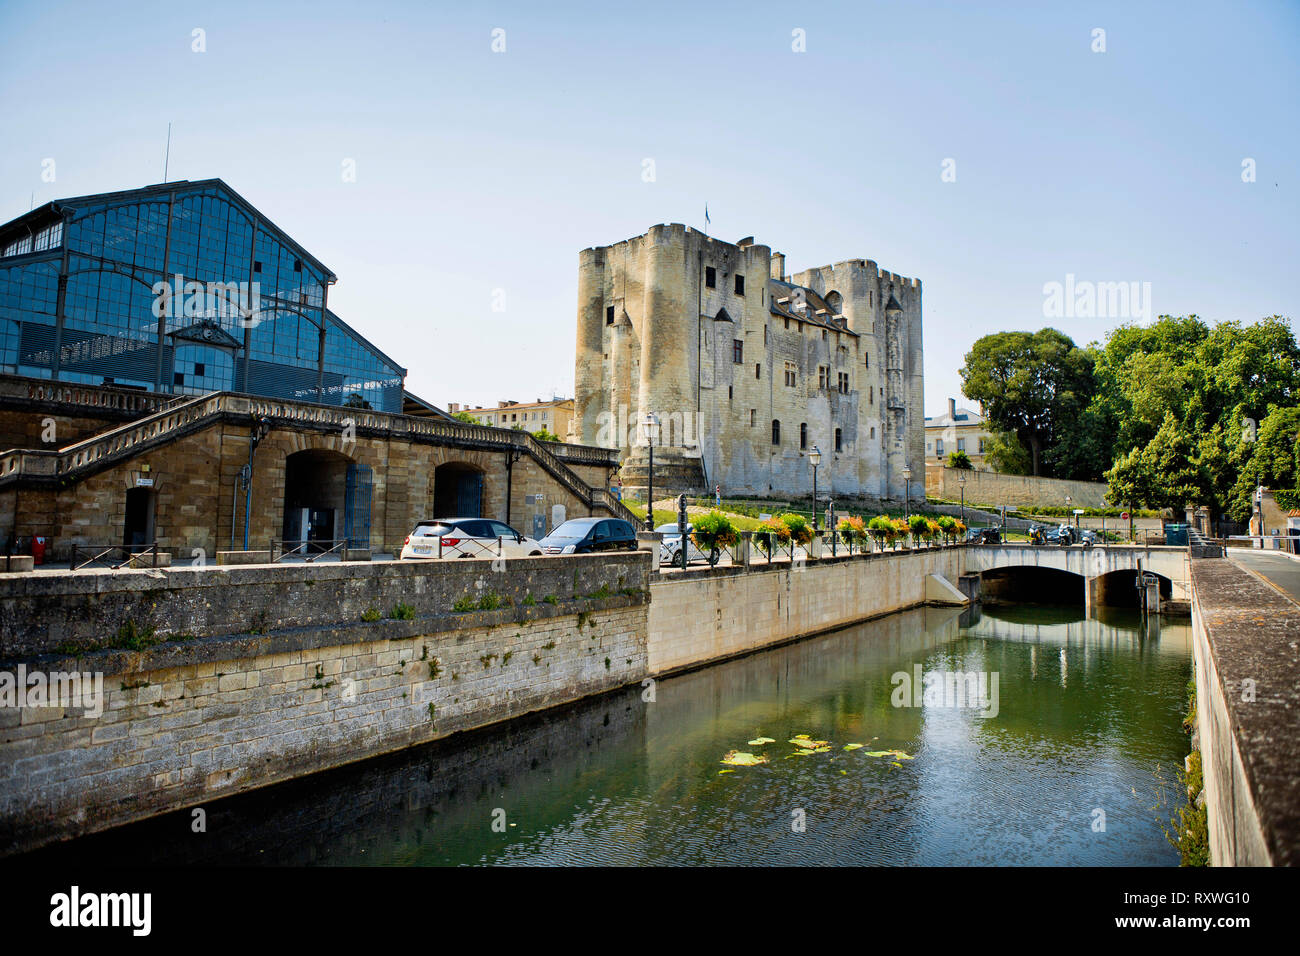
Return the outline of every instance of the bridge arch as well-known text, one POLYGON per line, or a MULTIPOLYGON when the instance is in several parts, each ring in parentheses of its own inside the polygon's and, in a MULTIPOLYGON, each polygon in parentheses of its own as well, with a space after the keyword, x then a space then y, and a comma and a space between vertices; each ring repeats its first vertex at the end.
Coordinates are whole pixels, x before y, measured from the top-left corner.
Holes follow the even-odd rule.
MULTIPOLYGON (((1096 606, 1121 607, 1139 607, 1139 598, 1137 584, 1139 574, 1144 573, 1136 569, 1128 569, 1120 568, 1094 577, 1089 580, 1090 593, 1090 603, 1096 606)), ((1144 572, 1155 574, 1159 581, 1160 600, 1162 604, 1169 601, 1173 595, 1173 580, 1157 572, 1144 572)))
POLYGON ((1084 575, 1058 568, 1036 564, 1008 564, 984 570, 981 574, 980 592, 982 601, 996 603, 1086 604, 1088 581, 1084 575))

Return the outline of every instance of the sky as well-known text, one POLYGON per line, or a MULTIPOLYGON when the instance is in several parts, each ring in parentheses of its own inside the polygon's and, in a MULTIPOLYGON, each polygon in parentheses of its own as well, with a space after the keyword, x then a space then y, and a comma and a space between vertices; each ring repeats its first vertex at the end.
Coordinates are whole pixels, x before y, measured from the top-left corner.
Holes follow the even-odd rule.
POLYGON ((959 370, 974 340, 989 332, 1057 326, 1083 346, 1123 322, 1194 313, 1211 322, 1296 315, 1300 278, 1300 2, 941 2, 588 4, 373 2, 68 3, 0 0, 0 222, 49 200, 163 182, 168 122, 173 125, 167 179, 221 178, 337 274, 330 307, 408 370, 407 389, 434 403, 486 404, 573 394, 578 253, 673 221, 695 226, 731 243, 747 235, 787 255, 788 272, 861 257, 923 283, 926 414, 939 414, 960 390, 959 370), (1137 283, 1128 308, 1086 309, 1089 283, 1137 283), (1069 284, 1072 308, 1053 309, 1050 283, 1069 284))

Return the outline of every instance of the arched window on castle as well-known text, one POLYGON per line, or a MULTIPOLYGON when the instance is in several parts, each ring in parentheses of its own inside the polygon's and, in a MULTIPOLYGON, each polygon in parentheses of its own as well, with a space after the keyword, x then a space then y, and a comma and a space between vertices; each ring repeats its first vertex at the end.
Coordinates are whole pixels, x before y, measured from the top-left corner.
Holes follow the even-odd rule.
POLYGON ((779 446, 780 442, 780 424, 779 420, 772 420, 772 444, 775 446, 779 446))
POLYGON ((836 427, 834 434, 834 447, 836 452, 842 451, 842 429, 836 427))
POLYGON ((800 423, 800 450, 806 450, 807 446, 807 423, 800 423))

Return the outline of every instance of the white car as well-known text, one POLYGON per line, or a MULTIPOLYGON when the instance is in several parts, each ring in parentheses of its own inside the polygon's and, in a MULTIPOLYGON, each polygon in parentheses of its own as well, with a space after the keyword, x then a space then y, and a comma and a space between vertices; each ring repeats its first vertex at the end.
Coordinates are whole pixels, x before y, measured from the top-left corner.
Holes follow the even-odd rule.
POLYGON ((542 555, 543 550, 538 541, 523 535, 503 522, 480 518, 452 518, 421 521, 406 539, 400 555, 402 559, 474 558, 518 557, 542 555))
MULTIPOLYGON (((681 542, 681 536, 678 524, 673 522, 664 524, 654 529, 664 535, 661 545, 661 564, 680 566, 681 542)), ((687 524, 687 557, 688 563, 698 561, 708 561, 710 556, 699 548, 690 537, 694 529, 693 524, 687 524)))

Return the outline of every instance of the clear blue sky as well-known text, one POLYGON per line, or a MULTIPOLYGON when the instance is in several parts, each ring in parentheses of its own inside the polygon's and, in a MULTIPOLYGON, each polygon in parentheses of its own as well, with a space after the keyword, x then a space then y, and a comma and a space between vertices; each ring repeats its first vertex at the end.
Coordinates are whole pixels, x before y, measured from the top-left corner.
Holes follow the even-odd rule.
POLYGON ((578 250, 639 234, 656 222, 702 225, 707 200, 715 236, 731 241, 749 235, 786 253, 791 271, 861 256, 924 283, 926 409, 933 415, 957 392, 964 352, 984 332, 1056 324, 1082 344, 1103 336, 1114 319, 1044 319, 1044 282, 1078 280, 1151 282, 1154 315, 1196 313, 1211 321, 1295 314, 1300 291, 1300 2, 965 3, 879 0, 839 4, 449 4, 374 2, 71 3, 6 0, 0 7, 0 218, 6 220, 45 200, 161 182, 167 121, 173 121, 170 178, 223 178, 339 274, 332 307, 410 370, 408 387, 429 400, 483 403, 572 393, 578 250), (492 29, 506 30, 506 52, 492 53, 492 29), (1256 160, 1257 182, 1242 183, 1241 163, 1256 160), (343 159, 356 160, 357 182, 342 182, 343 159), (1094 27, 1106 30, 1106 53, 1092 52, 1094 27), (806 53, 791 51, 793 29, 806 31, 806 53), (956 160, 956 182, 940 181, 944 159, 956 160), (192 53, 194 28, 205 30, 206 52, 192 53), (642 182, 643 159, 655 160, 656 182, 642 182), (55 159, 56 182, 40 179, 45 158, 55 159), (496 288, 505 289, 505 312, 491 309, 496 288))

